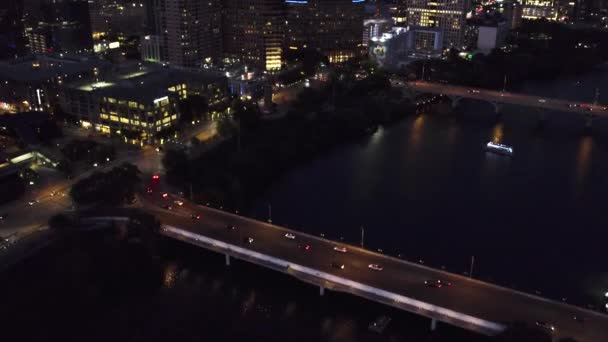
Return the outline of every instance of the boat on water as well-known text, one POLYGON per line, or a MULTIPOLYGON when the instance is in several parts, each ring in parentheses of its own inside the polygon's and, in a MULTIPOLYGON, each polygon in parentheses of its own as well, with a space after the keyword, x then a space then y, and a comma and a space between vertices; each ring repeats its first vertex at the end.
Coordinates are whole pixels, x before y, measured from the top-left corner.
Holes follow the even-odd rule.
POLYGON ((491 141, 487 143, 486 148, 487 151, 499 154, 508 156, 512 156, 513 154, 513 148, 509 146, 497 143, 491 141))

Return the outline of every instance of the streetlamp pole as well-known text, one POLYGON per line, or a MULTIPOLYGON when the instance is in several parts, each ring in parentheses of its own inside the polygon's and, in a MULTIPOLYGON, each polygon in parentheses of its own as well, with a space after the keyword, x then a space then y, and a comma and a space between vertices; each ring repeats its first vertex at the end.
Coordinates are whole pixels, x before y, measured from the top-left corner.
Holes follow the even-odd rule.
POLYGON ((469 277, 471 278, 473 277, 473 273, 475 258, 474 256, 471 256, 471 262, 470 266, 469 277))
POLYGON ((424 77, 425 71, 425 64, 423 63, 422 69, 422 73, 421 77, 423 82, 425 81, 424 77))
POLYGON ((268 205, 268 222, 271 223, 272 223, 272 208, 270 202, 268 205))
POLYGON ((360 227, 361 233, 361 240, 360 245, 361 243, 361 248, 364 248, 364 235, 365 231, 363 226, 360 227))
POLYGON ((507 79, 507 75, 505 73, 504 77, 503 86, 503 93, 506 92, 507 79))

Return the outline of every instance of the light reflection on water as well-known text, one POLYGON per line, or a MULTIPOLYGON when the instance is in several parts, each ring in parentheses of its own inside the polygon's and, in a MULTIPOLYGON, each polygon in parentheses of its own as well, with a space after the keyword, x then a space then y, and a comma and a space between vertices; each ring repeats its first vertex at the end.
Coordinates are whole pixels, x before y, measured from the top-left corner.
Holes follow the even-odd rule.
POLYGON ((584 136, 580 141, 577 154, 576 169, 576 197, 580 196, 583 190, 584 184, 586 179, 589 172, 589 166, 591 158, 593 147, 593 139, 589 136, 584 136))

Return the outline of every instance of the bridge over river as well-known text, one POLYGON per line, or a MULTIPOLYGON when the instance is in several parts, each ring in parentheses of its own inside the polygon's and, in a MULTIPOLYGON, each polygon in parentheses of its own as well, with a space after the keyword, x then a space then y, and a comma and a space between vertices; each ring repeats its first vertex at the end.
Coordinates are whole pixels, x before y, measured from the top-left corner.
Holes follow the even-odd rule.
MULTIPOLYGON (((228 266, 235 259, 246 261, 287 274, 318 287, 321 296, 330 291, 340 291, 402 309, 429 318, 431 329, 437 329, 437 322, 443 322, 488 335, 499 334, 510 322, 521 321, 534 325, 536 321, 555 326, 554 334, 556 342, 560 338, 571 337, 580 342, 608 342, 608 315, 506 288, 485 282, 410 262, 350 245, 295 231, 282 227, 204 206, 196 205, 178 197, 153 194, 142 199, 140 209, 155 216, 162 223, 161 234, 225 255, 225 261, 228 266), (445 281, 447 286, 433 287, 426 285, 425 281, 445 281), (383 270, 374 270, 368 265, 379 265, 383 270), (172 210, 163 209, 169 204, 173 206, 172 210)), ((92 222, 114 220, 128 220, 129 212, 121 209, 87 213, 82 220, 92 222)))

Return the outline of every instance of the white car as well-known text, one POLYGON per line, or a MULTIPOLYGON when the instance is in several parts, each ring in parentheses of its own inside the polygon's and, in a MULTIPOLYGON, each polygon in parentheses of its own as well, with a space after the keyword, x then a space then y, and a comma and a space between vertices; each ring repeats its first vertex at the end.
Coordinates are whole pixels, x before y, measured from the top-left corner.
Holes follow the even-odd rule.
POLYGON ((286 233, 284 236, 288 239, 292 239, 291 240, 295 239, 295 235, 290 233, 286 233))
POLYGON ((176 200, 173 202, 179 206, 183 206, 184 202, 179 200, 176 200))
POLYGON ((369 268, 376 271, 382 271, 383 269, 383 267, 378 264, 369 264, 368 267, 369 268))
POLYGON ((347 253, 347 249, 344 247, 338 246, 334 246, 333 250, 341 253, 347 253))
POLYGON ((551 333, 553 333, 556 331, 556 327, 553 325, 549 323, 540 321, 538 321, 534 324, 540 328, 545 330, 551 333))
POLYGON ((546 99, 539 99, 538 102, 542 103, 546 103, 547 102, 546 99))
POLYGON ((37 203, 38 203, 38 200, 31 200, 27 203, 31 206, 32 206, 37 203))

